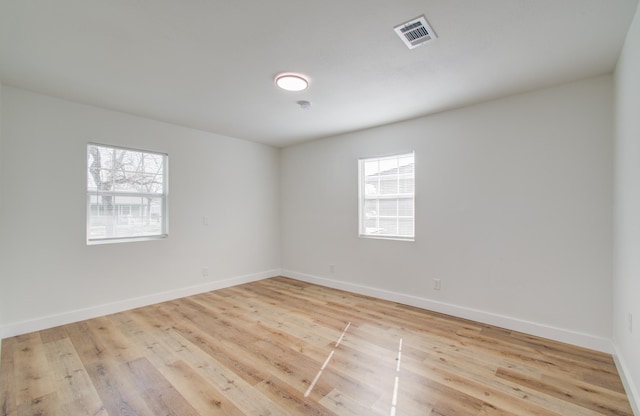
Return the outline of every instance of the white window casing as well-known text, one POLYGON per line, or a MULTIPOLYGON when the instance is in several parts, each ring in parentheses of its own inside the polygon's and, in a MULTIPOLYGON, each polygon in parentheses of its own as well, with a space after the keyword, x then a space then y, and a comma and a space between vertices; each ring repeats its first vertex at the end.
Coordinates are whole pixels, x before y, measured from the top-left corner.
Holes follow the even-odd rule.
POLYGON ((168 234, 168 154, 138 150, 100 144, 88 143, 87 150, 87 244, 97 244, 146 240, 166 238, 168 234))
POLYGON ((359 160, 359 236, 364 237, 407 240, 413 241, 415 237, 415 153, 372 158, 364 158, 359 160))

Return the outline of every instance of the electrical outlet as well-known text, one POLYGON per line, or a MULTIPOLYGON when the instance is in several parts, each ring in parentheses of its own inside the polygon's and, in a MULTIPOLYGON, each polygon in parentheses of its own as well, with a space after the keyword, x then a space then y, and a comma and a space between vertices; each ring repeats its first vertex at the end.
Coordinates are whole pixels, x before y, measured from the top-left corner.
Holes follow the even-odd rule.
POLYGON ((628 329, 631 334, 633 331, 633 317, 632 313, 628 313, 628 329))
POLYGON ((436 290, 441 290, 441 279, 433 279, 433 289, 436 290))
POLYGON ((210 225, 209 224, 209 218, 207 216, 203 216, 202 221, 204 226, 210 225))
POLYGON ((203 277, 207 277, 209 275, 209 271, 207 267, 204 267, 202 270, 202 275, 203 277))
POLYGON ((329 267, 330 273, 334 273, 335 271, 335 267, 332 263, 329 267))

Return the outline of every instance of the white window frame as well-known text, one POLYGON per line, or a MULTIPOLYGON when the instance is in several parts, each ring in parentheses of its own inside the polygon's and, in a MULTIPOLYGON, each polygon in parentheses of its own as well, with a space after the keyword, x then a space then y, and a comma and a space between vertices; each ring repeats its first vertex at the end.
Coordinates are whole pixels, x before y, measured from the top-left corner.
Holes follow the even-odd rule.
MULTIPOLYGON (((87 143, 86 160, 87 160, 85 185, 86 191, 86 241, 87 245, 129 242, 155 240, 168 238, 168 183, 169 179, 168 154, 164 153, 97 143, 87 143), (106 190, 93 189, 89 187, 91 179, 91 161, 90 150, 93 146, 113 150, 113 156, 119 150, 158 156, 162 156, 162 188, 161 193, 155 192, 106 190), (115 198, 149 198, 160 199, 160 213, 159 217, 160 231, 148 233, 144 232, 122 235, 117 235, 96 237, 91 235, 92 219, 93 210, 102 211, 102 205, 92 206, 92 201, 102 196, 111 196, 115 198)), ((125 211, 121 205, 113 208, 114 215, 110 220, 115 222, 120 214, 127 212, 131 216, 131 205, 125 211)), ((151 212, 147 212, 149 219, 151 218, 151 212)))
POLYGON ((394 240, 415 241, 415 152, 396 154, 388 156, 361 158, 358 161, 359 209, 359 237, 364 238, 387 239, 394 240), (378 182, 377 193, 367 192, 366 188, 367 178, 365 171, 365 164, 378 161, 378 164, 385 161, 397 160, 398 165, 400 160, 409 157, 413 157, 413 172, 401 174, 399 169, 395 176, 397 181, 396 187, 397 193, 385 194, 381 192, 380 182, 378 182), (381 200, 395 200, 397 204, 395 216, 386 216, 380 215, 380 209, 378 209, 374 217, 367 216, 365 204, 366 201, 377 201, 378 207, 381 200), (375 218, 378 224, 381 219, 396 219, 396 233, 387 233, 381 232, 381 227, 375 227, 376 231, 367 230, 365 223, 370 218, 375 218), (412 216, 400 215, 399 208, 400 200, 409 200, 411 205, 411 210, 412 216), (400 192, 400 179, 406 179, 410 178, 414 182, 410 192, 400 192), (411 229, 412 231, 410 235, 400 233, 400 220, 408 220, 411 219, 411 229))

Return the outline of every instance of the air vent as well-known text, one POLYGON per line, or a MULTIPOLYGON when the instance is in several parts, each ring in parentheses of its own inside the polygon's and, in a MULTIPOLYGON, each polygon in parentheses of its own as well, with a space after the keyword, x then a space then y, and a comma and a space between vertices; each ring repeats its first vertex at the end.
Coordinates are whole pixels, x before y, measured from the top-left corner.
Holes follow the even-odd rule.
POLYGON ((410 50, 412 49, 436 38, 438 38, 424 16, 419 17, 394 27, 394 30, 410 50))

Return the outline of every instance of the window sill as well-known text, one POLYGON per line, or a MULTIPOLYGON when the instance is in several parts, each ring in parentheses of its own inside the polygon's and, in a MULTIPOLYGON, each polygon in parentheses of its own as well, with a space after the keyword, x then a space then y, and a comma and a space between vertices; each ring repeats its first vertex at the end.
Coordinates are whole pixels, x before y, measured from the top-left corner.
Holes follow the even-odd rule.
POLYGON ((411 237, 389 236, 367 235, 360 234, 359 237, 362 238, 368 239, 387 240, 402 241, 409 242, 415 242, 415 237, 411 237))
POLYGON ((115 238, 99 239, 87 240, 86 245, 98 245, 120 243, 126 243, 146 241, 161 240, 168 238, 167 233, 162 235, 146 236, 137 237, 115 238))

